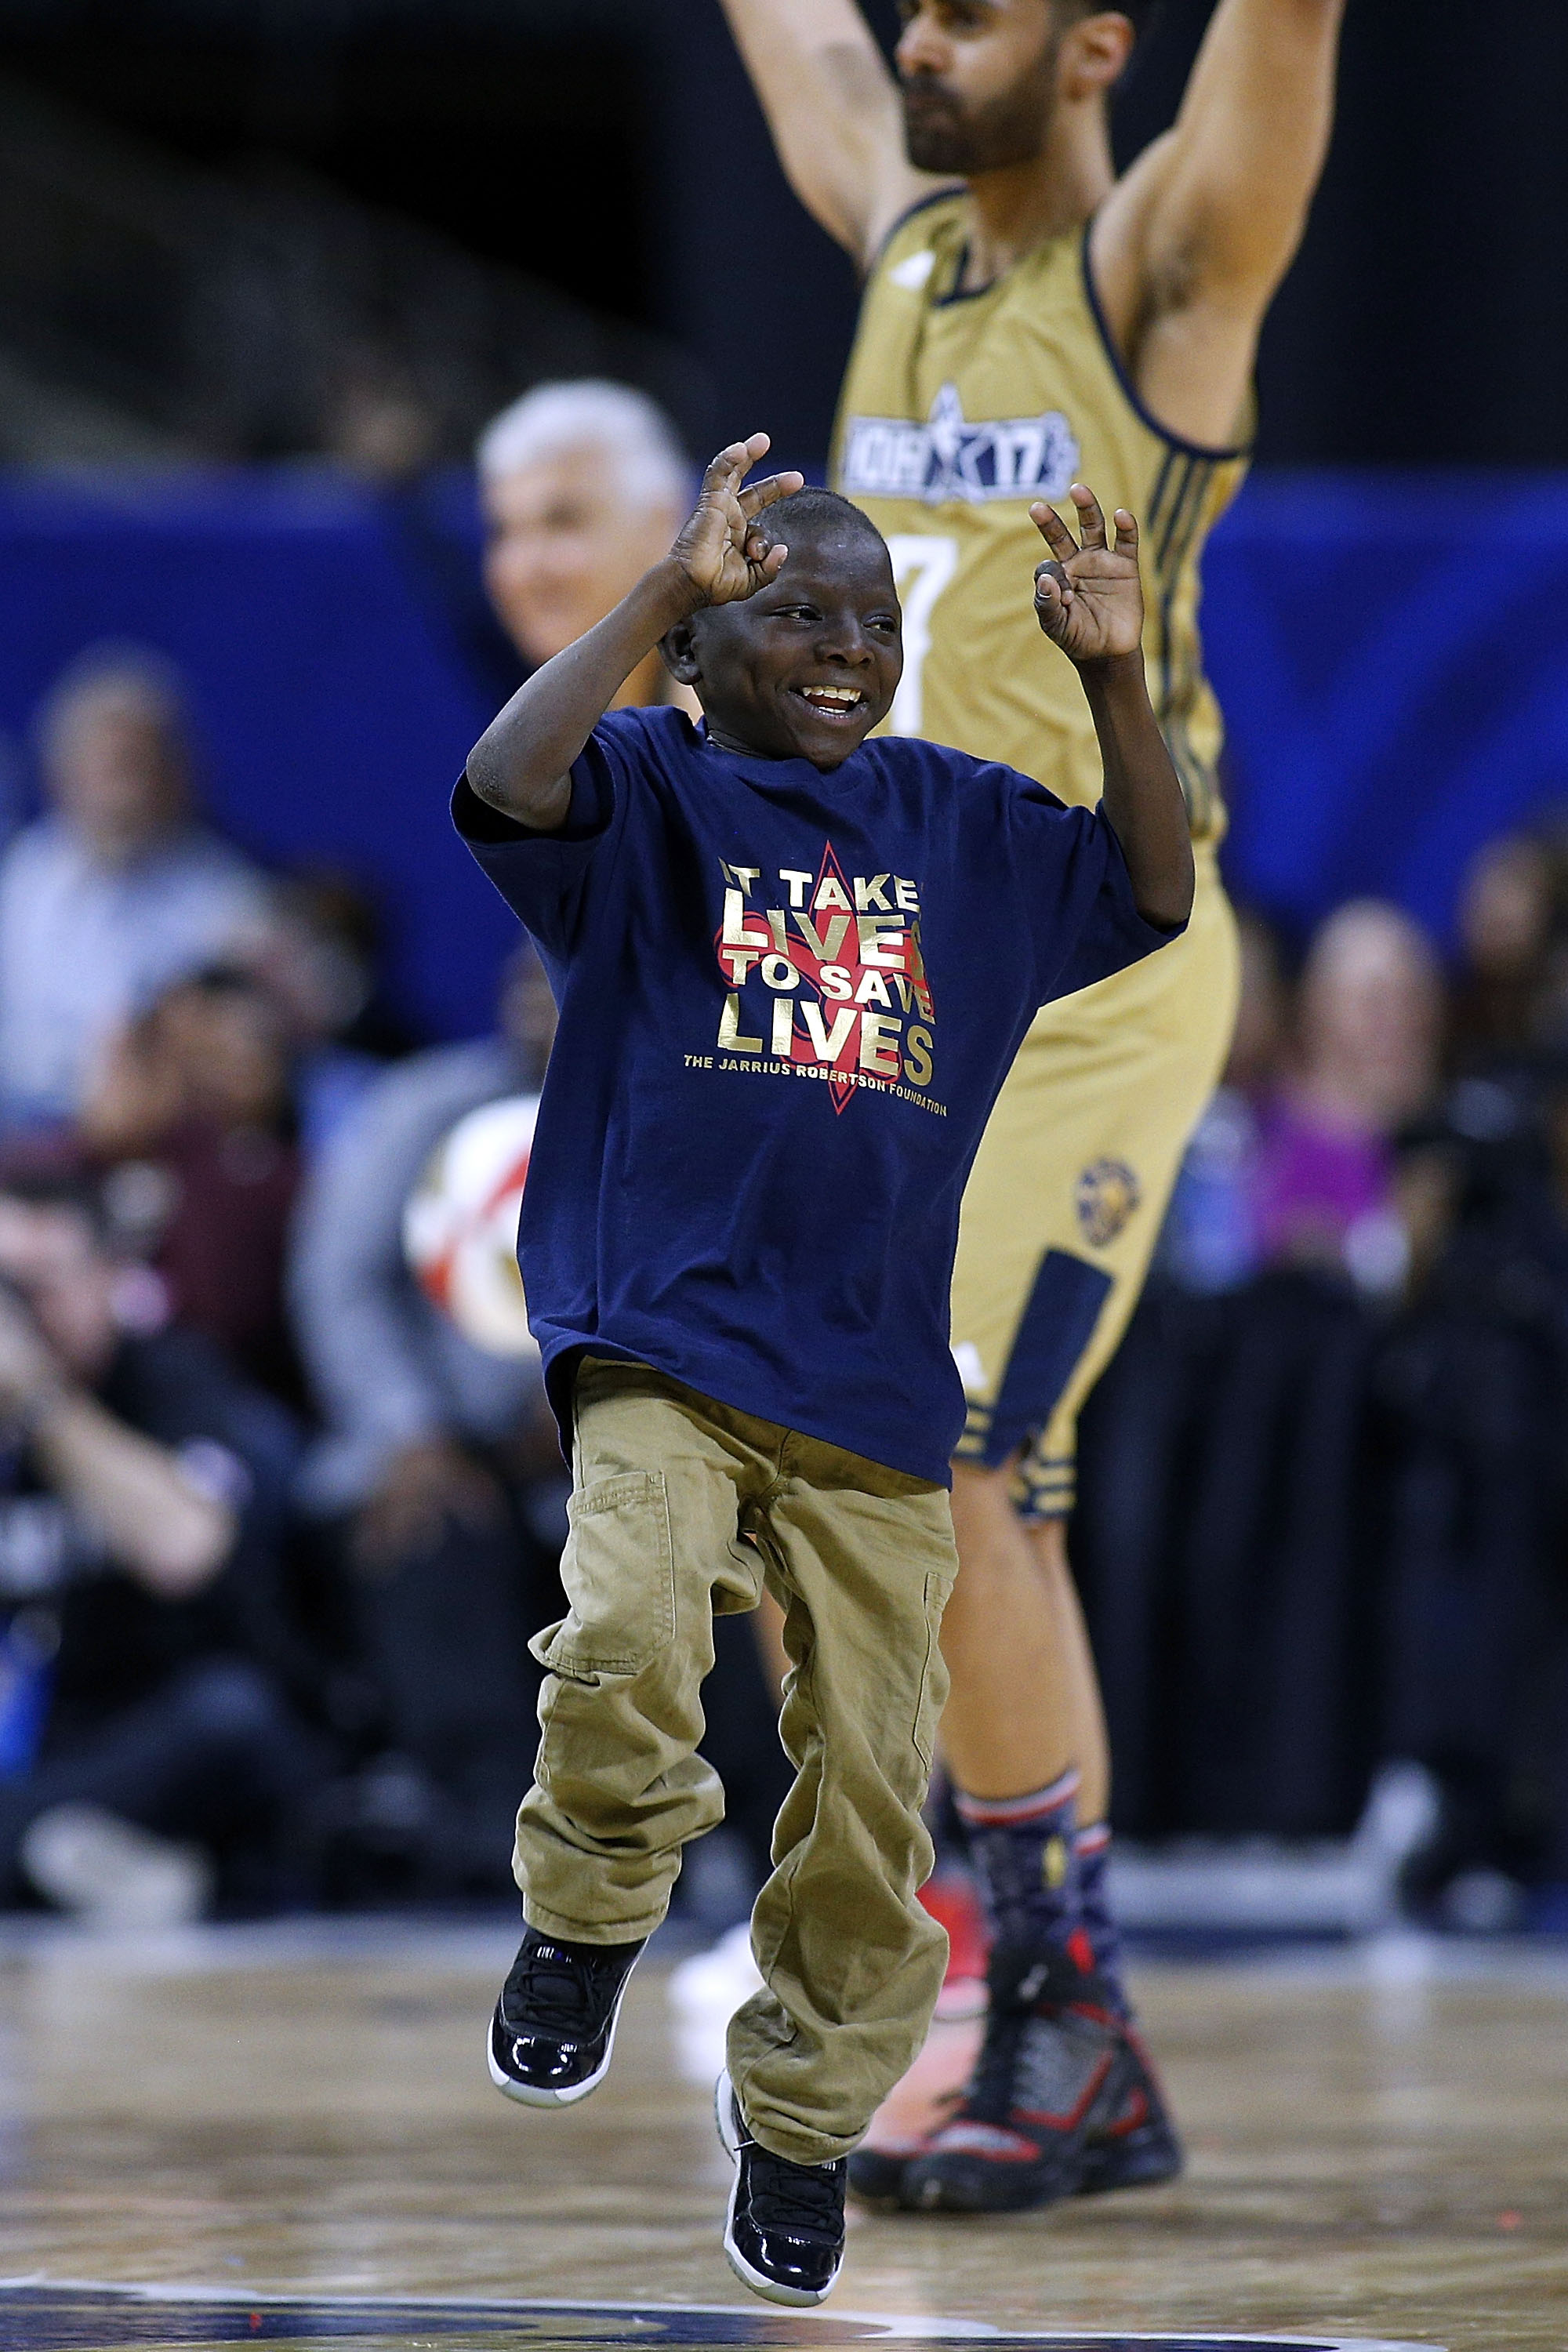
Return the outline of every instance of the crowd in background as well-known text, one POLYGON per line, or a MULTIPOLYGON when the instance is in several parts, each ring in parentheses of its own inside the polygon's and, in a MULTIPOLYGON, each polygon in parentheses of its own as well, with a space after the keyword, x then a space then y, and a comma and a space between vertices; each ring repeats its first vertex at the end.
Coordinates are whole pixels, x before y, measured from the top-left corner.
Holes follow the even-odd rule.
POLYGON ((1123 1827, 1147 1836, 1184 1830, 1309 1837, 1350 1830, 1379 1759, 1408 1759, 1426 1768, 1441 1802, 1436 1832, 1405 1873, 1407 1908, 1434 1926, 1568 1925, 1568 832, 1552 820, 1486 844, 1469 866, 1451 970, 1407 915, 1373 900, 1341 906, 1297 954, 1257 915, 1244 915, 1244 1000, 1231 1064, 1188 1152, 1150 1293, 1089 1412, 1076 1551, 1105 1682, 1123 1827))
MULTIPOLYGON (((566 1477, 533 1361, 474 1347, 416 1284, 403 1253, 403 1205, 454 1121, 483 1104, 539 1090, 554 1026, 548 988, 526 948, 508 970, 491 1037, 422 1046, 384 996, 374 905, 343 876, 264 873, 205 824, 181 683, 151 650, 92 649, 53 688, 35 730, 43 806, 0 861, 0 1902, 161 1918, 313 1904, 489 1897, 510 1885, 510 1819, 532 1762, 536 1631, 559 1613, 566 1477)), ((1089 1413, 1075 1547, 1107 1687, 1122 1826, 1136 1833, 1345 1832, 1382 1758, 1420 1760, 1443 1791, 1439 1830, 1408 1874, 1411 1909, 1445 1926, 1549 1922, 1568 1900, 1568 834, 1545 824, 1488 845, 1470 869, 1454 969, 1395 907, 1345 905, 1303 943, 1245 916, 1244 1004, 1230 1066, 1190 1150, 1149 1295, 1089 1413)), ((520 403, 480 445, 490 599, 525 663, 547 657, 595 621, 673 533, 689 485, 676 441, 641 397, 605 386, 520 403)), ((723 1621, 709 1721, 745 1871, 759 1878, 786 1769, 771 1728, 765 1656, 740 1621, 723 1621)), ((626 698, 676 691, 651 671, 626 698)))
MULTIPOLYGON (((557 1575, 569 1484, 533 1358, 491 1353, 465 1336, 417 1281, 404 1251, 404 1205, 457 1120, 487 1104, 539 1092, 555 1014, 538 961, 522 947, 505 973, 490 1037, 422 1046, 384 997, 374 904, 342 875, 265 873, 201 820, 195 746, 177 677, 147 647, 89 648, 49 693, 34 731, 43 807, 0 860, 0 1901, 152 1919, 308 1904, 487 1898, 510 1887, 511 1819, 531 1771, 541 1672, 528 1643, 565 1608, 557 1575)), ((669 425, 643 396, 604 383, 534 394, 497 422, 479 451, 489 526, 485 584, 523 665, 549 657, 603 614, 675 533, 690 491, 686 460, 669 425)), ((786 1775, 764 1657, 745 1624, 721 1627, 707 1747, 730 1785, 739 1875, 759 1880, 786 1775)), ((655 665, 626 698, 675 692, 655 665)))

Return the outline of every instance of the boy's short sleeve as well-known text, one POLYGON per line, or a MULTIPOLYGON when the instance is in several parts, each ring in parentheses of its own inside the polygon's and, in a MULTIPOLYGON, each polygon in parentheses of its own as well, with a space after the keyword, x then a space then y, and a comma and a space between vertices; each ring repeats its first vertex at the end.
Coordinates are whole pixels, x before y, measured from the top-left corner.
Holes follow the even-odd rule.
POLYGON ((1015 796, 1014 820, 1017 854, 1016 869, 1030 900, 1038 961, 1039 1003, 1044 1003, 1088 987, 1136 962, 1180 936, 1186 925, 1166 929, 1148 922, 1138 911, 1121 845, 1102 810, 1064 806, 1040 786, 1025 783, 1015 796))
POLYGON ((475 793, 465 772, 453 794, 452 814, 456 829, 502 898, 542 946, 561 955, 569 951, 580 924, 590 869, 602 857, 624 812, 626 782, 620 746, 597 729, 571 771, 571 795, 566 822, 551 832, 535 831, 497 811, 475 793))

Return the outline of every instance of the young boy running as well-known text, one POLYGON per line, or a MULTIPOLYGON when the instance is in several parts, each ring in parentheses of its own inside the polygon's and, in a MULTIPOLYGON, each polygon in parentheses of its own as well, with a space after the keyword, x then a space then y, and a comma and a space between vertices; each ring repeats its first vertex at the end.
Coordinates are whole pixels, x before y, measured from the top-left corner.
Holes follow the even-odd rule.
POLYGON ((722 451, 676 545, 607 619, 535 673, 475 747, 454 803, 459 832, 540 945, 562 1012, 531 1165, 520 1252, 533 1327, 574 1465, 573 1530, 562 1568, 571 1612, 534 1643, 547 1669, 536 1780, 519 1813, 516 1863, 527 1933, 497 2008, 489 2059, 498 2086, 530 2105, 571 2104, 604 2078, 629 1972, 665 1913, 684 1843, 720 1821, 722 1791, 698 1753, 714 1613, 752 1608, 765 1580, 784 1608, 791 1671, 780 1728, 796 1772, 752 1925, 764 1988, 731 2021, 718 2123, 737 2168, 723 2244, 739 2277, 778 2303, 820 2303, 842 2263, 845 2158, 922 2042, 942 1973, 945 1937, 915 1900, 932 1859, 921 1813, 946 1681, 937 1635, 956 1567, 946 1485, 965 1405, 948 1343, 948 1297, 962 1190, 991 1106, 1037 1006, 1127 966, 1183 929, 1194 891, 1184 801, 1144 690, 1136 524, 1119 510, 1112 547, 1093 495, 1075 485, 1082 547, 1048 506, 1032 509, 1050 551, 1033 592, 1041 627, 1079 668, 1105 762, 1101 809, 1067 808, 1023 774, 913 739, 866 740, 890 708, 902 668, 900 614, 885 541, 858 509, 787 474, 743 488, 765 435, 722 451), (654 646, 704 705, 700 729, 674 709, 605 710, 654 646))

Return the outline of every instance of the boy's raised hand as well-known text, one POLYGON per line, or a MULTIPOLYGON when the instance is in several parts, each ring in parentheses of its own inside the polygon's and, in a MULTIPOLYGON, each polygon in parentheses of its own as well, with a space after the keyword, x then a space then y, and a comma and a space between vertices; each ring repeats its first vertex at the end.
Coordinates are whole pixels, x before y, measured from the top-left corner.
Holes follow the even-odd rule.
POLYGON ((1105 519, 1096 497, 1085 485, 1074 483, 1070 494, 1079 514, 1081 547, 1055 509, 1044 501, 1034 502, 1029 512, 1052 554, 1036 569, 1035 607, 1043 632, 1078 664, 1132 654, 1142 646, 1143 605, 1138 562, 1139 532, 1135 519, 1125 509, 1115 510, 1115 547, 1108 546, 1105 519))
POLYGON ((742 488, 746 474, 772 446, 765 432, 723 448, 707 468, 698 505, 678 537, 670 552, 707 604, 746 600, 776 577, 787 555, 787 546, 770 543, 755 520, 767 506, 804 488, 804 476, 790 470, 742 488))

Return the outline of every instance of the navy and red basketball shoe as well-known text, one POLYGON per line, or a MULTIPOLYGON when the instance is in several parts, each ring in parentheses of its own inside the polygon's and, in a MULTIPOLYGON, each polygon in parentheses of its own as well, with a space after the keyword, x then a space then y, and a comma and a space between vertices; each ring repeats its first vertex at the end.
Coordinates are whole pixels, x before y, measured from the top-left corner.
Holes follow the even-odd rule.
POLYGON ((1153 2073, 1135 2030, 1119 2011, 1093 1969, 1086 1938, 1075 1935, 1067 1947, 1037 1950, 1000 1945, 993 1951, 989 1973, 990 2004, 984 2044, 968 2090, 954 2114, 903 2167, 897 2189, 898 2203, 912 2210, 994 2211, 1033 2210, 1071 2196, 1169 2179, 1181 2168, 1181 2153, 1153 2073))

